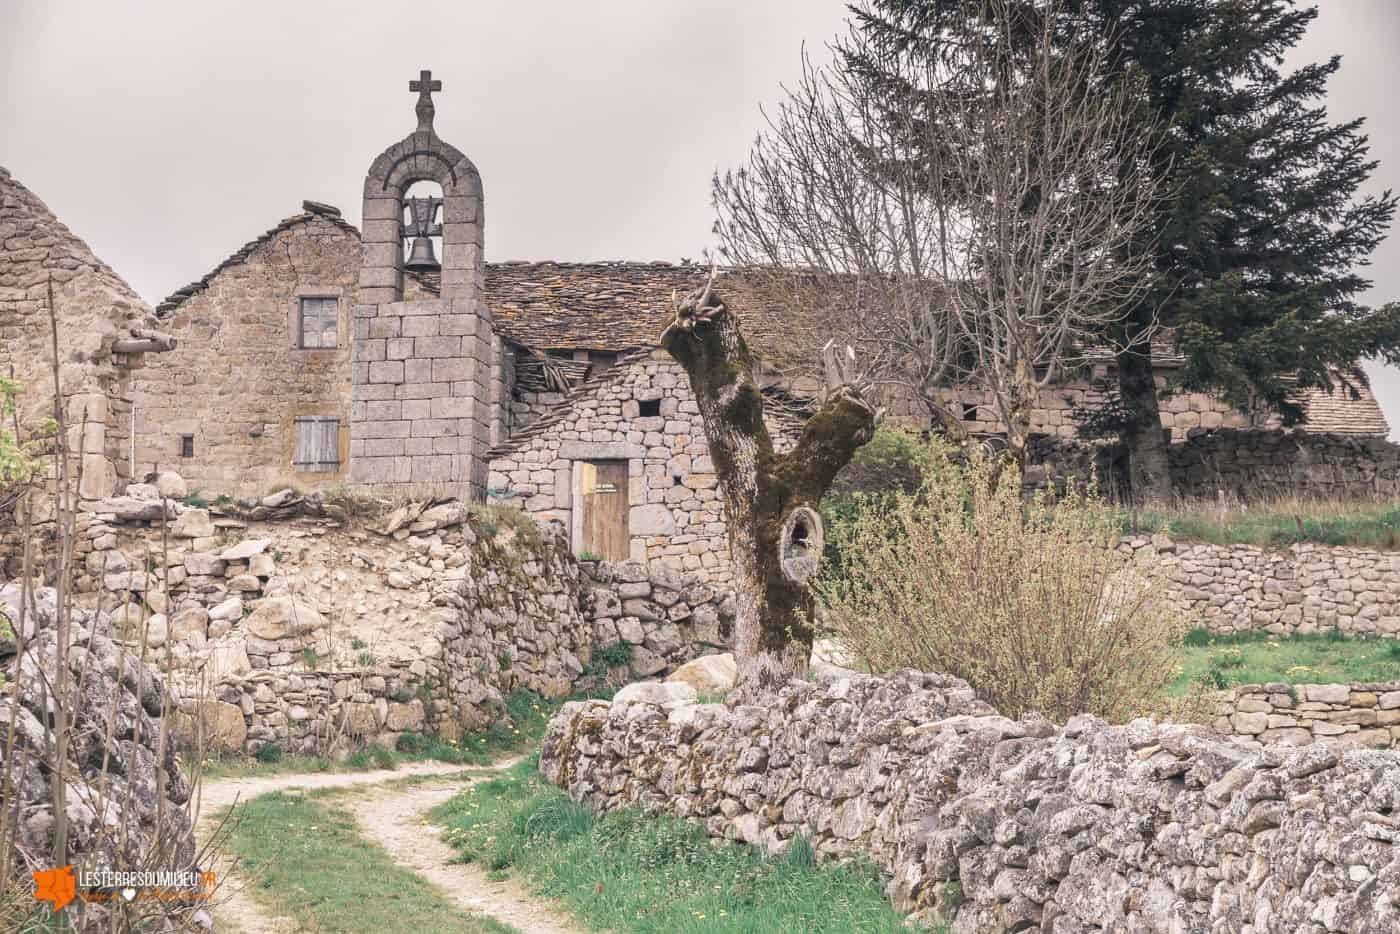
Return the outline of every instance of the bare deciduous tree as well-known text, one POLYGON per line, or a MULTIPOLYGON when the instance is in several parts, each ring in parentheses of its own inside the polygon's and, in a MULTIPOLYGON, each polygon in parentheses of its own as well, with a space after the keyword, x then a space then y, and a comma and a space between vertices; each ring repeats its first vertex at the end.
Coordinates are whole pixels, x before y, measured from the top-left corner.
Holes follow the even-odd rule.
POLYGON ((725 256, 743 265, 802 271, 791 280, 821 281, 816 291, 832 297, 814 318, 808 308, 795 314, 817 333, 838 335, 861 348, 876 382, 904 387, 923 402, 936 423, 960 436, 962 415, 945 390, 956 385, 988 391, 1014 454, 1022 460, 1039 392, 1071 371, 1089 345, 1102 344, 1153 275, 1147 241, 1160 188, 1150 163, 1155 137, 1136 117, 1132 91, 1102 88, 1099 48, 1052 35, 1057 4, 980 0, 966 15, 947 19, 936 34, 896 48, 873 45, 857 28, 837 46, 835 64, 822 70, 806 63, 802 80, 773 115, 744 169, 715 178, 716 227, 725 256))

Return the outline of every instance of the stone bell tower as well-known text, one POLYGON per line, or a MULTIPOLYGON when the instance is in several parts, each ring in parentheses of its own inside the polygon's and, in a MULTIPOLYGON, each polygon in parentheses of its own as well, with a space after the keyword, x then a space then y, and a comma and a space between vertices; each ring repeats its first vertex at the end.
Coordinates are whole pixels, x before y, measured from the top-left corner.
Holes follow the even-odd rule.
POLYGON ((355 318, 350 445, 350 479, 357 486, 415 495, 429 493, 479 499, 484 494, 486 470, 482 455, 491 444, 493 326, 484 298, 483 193, 479 172, 468 158, 438 137, 433 125, 435 110, 431 94, 443 86, 425 70, 408 88, 417 93, 417 129, 374 159, 365 180, 363 203, 363 253, 355 318), (404 236, 417 234, 413 261, 421 266, 420 246, 432 257, 426 236, 442 234, 439 298, 404 301, 404 236), (433 221, 440 205, 404 198, 410 186, 421 181, 436 182, 442 189, 440 226, 433 221), (405 210, 414 212, 405 231, 405 210))

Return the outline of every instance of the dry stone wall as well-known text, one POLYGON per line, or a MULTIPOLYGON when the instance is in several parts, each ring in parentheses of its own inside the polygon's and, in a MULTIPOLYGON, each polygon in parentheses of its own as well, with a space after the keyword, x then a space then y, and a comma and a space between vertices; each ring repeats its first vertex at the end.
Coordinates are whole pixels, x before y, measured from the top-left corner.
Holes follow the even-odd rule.
POLYGON ((718 584, 730 580, 727 537, 716 475, 710 458, 699 413, 683 369, 662 350, 617 364, 598 387, 581 394, 558 420, 543 420, 526 430, 491 461, 487 487, 492 497, 516 504, 539 521, 556 523, 576 540, 580 532, 574 528, 575 464, 588 461, 625 460, 628 465, 628 526, 631 561, 659 563, 718 584), (656 415, 640 415, 644 402, 657 406, 656 415))
POLYGON ((1170 577, 1170 590, 1177 604, 1213 632, 1220 634, 1258 630, 1285 635, 1338 631, 1345 634, 1400 638, 1400 553, 1346 547, 1299 544, 1277 552, 1252 546, 1175 543, 1158 536, 1126 538, 1120 548, 1137 559, 1160 564, 1170 577))
POLYGON ((1400 682, 1377 683, 1313 684, 1290 685, 1282 683, 1237 686, 1232 692, 1215 723, 1217 729, 1240 740, 1269 744, 1303 745, 1314 742, 1333 743, 1384 748, 1400 746, 1400 682))
MULTIPOLYGON (((64 768, 67 778, 67 843, 70 860, 79 870, 188 870, 195 867, 196 851, 191 818, 191 788, 173 745, 163 743, 162 719, 176 709, 158 672, 111 638, 102 621, 89 612, 77 611, 73 616, 68 663, 73 702, 69 704, 71 739, 64 768)), ((5 764, 6 796, 0 800, 15 847, 11 873, 27 880, 29 872, 51 868, 56 826, 52 794, 53 732, 47 724, 53 714, 51 686, 57 683, 57 593, 51 588, 38 588, 22 624, 29 641, 21 656, 14 636, 21 625, 21 586, 15 581, 0 589, 0 674, 6 683, 0 702, 0 746, 10 755, 5 764)), ((79 901, 65 910, 65 929, 84 933, 125 929, 172 930, 208 930, 212 923, 201 903, 144 903, 132 909, 146 920, 113 911, 109 905, 79 901)))
MULTIPOLYGON (((700 654, 724 651, 732 627, 733 599, 709 585, 665 568, 576 562, 563 539, 511 509, 470 507, 459 502, 403 508, 367 527, 321 496, 284 490, 264 498, 196 509, 162 497, 156 485, 132 484, 126 496, 103 501, 104 512, 82 516, 75 590, 85 611, 95 613, 121 643, 164 668, 184 711, 186 732, 202 731, 218 749, 254 752, 270 742, 297 752, 331 752, 372 741, 392 745, 403 732, 458 733, 483 729, 502 716, 507 695, 522 687, 555 698, 610 677, 616 684, 668 670, 700 654)), ((178 478, 166 473, 158 481, 169 495, 178 478)))
POLYGON ((1400 924, 1400 753, 1313 746, 1253 749, 1212 738, 1203 729, 1139 721, 1113 727, 1086 715, 1059 727, 1041 719, 1009 720, 978 700, 967 684, 949 676, 904 672, 885 678, 858 676, 789 685, 760 705, 690 704, 676 692, 629 692, 635 702, 573 702, 553 718, 544 741, 540 770, 574 798, 598 808, 637 807, 701 821, 713 837, 739 839, 780 853, 801 833, 822 857, 866 856, 884 871, 894 903, 958 934, 1035 930, 1068 934, 1096 931, 1202 931, 1250 934, 1395 931, 1400 924))
MULTIPOLYGON (((1300 431, 1228 429, 1206 431, 1196 428, 1167 448, 1174 494, 1187 500, 1215 500, 1222 491, 1234 502, 1253 503, 1283 497, 1374 500, 1400 497, 1400 446, 1380 438, 1300 431)), ((1120 497, 1129 489, 1126 452, 1117 443, 1089 442, 1063 437, 1040 435, 1033 437, 1026 483, 1033 489, 1069 478, 1096 476, 1104 492, 1120 497)))
POLYGON ((592 627, 593 644, 601 659, 610 655, 626 664, 611 673, 617 683, 658 675, 699 656, 726 652, 731 644, 736 606, 732 593, 659 564, 648 566, 635 561, 612 565, 602 562, 582 562, 586 582, 581 606, 592 627))

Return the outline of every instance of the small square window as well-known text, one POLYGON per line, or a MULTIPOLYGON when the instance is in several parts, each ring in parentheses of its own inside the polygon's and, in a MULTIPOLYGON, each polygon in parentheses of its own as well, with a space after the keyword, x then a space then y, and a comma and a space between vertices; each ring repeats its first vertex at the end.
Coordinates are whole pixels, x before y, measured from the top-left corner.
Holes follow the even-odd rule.
POLYGON ((658 417, 660 414, 660 399, 653 400, 643 400, 639 402, 639 413, 640 417, 658 417))
POLYGON ((331 297, 304 297, 299 300, 299 325, 298 346, 307 349, 321 349, 337 347, 338 309, 338 299, 331 297))
POLYGON ((194 436, 191 434, 181 434, 179 440, 179 456, 182 458, 194 458, 194 436))
POLYGON ((978 405, 970 403, 962 403, 962 420, 967 421, 977 421, 978 405))

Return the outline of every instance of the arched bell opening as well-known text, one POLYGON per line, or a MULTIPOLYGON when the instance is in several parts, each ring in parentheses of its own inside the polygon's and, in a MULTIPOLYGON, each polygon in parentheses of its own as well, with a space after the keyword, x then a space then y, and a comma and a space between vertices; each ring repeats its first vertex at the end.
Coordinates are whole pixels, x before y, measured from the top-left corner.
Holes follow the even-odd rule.
POLYGON ((785 519, 779 540, 780 564, 784 577, 796 584, 807 584, 818 570, 824 547, 824 528, 820 515, 810 507, 800 506, 791 511, 785 519))
POLYGON ((444 197, 442 185, 434 181, 423 180, 412 183, 402 196, 403 269, 408 272, 425 273, 440 273, 443 253, 443 211, 444 197))

